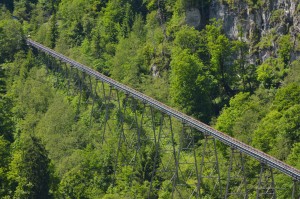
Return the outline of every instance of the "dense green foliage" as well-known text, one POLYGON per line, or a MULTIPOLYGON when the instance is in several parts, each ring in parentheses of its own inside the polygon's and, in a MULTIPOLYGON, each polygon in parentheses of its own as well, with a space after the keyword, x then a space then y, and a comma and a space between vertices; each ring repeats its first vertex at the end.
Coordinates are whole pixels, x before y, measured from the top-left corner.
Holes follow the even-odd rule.
MULTIPOLYGON (((200 5, 197 1, 169 0, 162 1, 150 0, 59 0, 21 0, 0 2, 0 178, 0 198, 148 198, 170 198, 172 190, 168 181, 162 181, 163 176, 153 181, 154 185, 163 189, 148 193, 154 167, 152 163, 156 155, 154 146, 146 145, 141 150, 142 155, 137 158, 136 169, 129 167, 120 168, 117 173, 114 157, 118 142, 118 122, 109 121, 109 133, 102 135, 99 121, 107 116, 102 109, 103 99, 99 99, 95 104, 84 104, 75 82, 67 92, 68 82, 64 81, 62 76, 49 72, 49 65, 54 66, 59 64, 33 51, 25 45, 24 38, 29 34, 33 39, 144 93, 199 119, 236 138, 300 169, 300 62, 291 57, 291 53, 300 49, 299 42, 293 44, 291 34, 277 35, 272 32, 258 41, 244 42, 243 39, 230 40, 223 31, 222 22, 214 19, 203 24, 203 28, 195 28, 185 24, 185 10, 193 6, 205 11, 210 1, 203 1, 200 5), (274 51, 270 57, 250 65, 248 59, 257 49, 262 50, 268 49, 274 51)), ((221 143, 218 147, 220 160, 227 162, 229 151, 221 143)), ((271 21, 273 25, 280 22, 282 9, 272 13, 271 21)), ((125 117, 125 127, 129 127, 135 117, 132 111, 125 117)), ((246 162, 253 167, 249 176, 259 172, 255 161, 246 159, 246 162)), ((279 186, 290 186, 283 175, 277 179, 279 186)), ((175 139, 179 144, 180 128, 174 124, 175 139)), ((151 127, 146 127, 141 130, 145 137, 151 135, 151 127)), ((133 152, 124 150, 123 159, 130 159, 133 152)), ((120 113, 112 109, 108 117, 120 117, 120 113)), ((199 157, 203 141, 201 137, 197 137, 199 157)), ((260 5, 261 1, 247 1, 254 8, 260 5)), ((226 167, 220 167, 222 177, 227 175, 226 167)), ((213 185, 205 181, 205 189, 209 190, 213 185)), ((159 162, 167 161, 167 157, 159 157, 159 162)), ((291 197, 281 193, 282 198, 291 197)), ((86 91, 83 99, 88 99, 86 91)), ((112 108, 119 105, 111 103, 112 108)), ((187 166, 183 172, 190 171, 187 166)), ((128 135, 133 131, 125 130, 128 135)), ((249 184, 254 185, 254 181, 250 180, 249 184)), ((142 118, 139 111, 137 118, 142 118)))

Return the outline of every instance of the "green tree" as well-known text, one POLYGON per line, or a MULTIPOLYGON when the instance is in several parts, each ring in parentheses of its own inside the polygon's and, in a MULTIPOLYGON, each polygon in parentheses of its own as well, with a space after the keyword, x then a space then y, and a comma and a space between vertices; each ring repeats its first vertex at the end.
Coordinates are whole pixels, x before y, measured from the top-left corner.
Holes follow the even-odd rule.
POLYGON ((60 95, 56 95, 53 101, 50 105, 45 115, 41 119, 38 124, 36 128, 36 133, 45 143, 46 148, 49 152, 49 156, 54 162, 58 168, 63 167, 67 167, 67 165, 60 165, 59 163, 63 164, 62 160, 72 154, 72 148, 76 148, 77 144, 81 141, 79 135, 77 138, 75 134, 72 134, 72 126, 76 122, 74 121, 75 115, 75 108, 70 104, 60 95), (64 139, 60 138, 64 137, 64 139))
POLYGON ((18 17, 21 21, 26 20, 24 21, 29 21, 31 17, 32 11, 35 7, 36 3, 37 5, 38 0, 15 0, 14 3, 14 10, 13 15, 18 17))
POLYGON ((292 83, 288 85, 279 89, 277 93, 276 92, 276 97, 273 103, 274 108, 279 111, 286 110, 295 105, 299 104, 300 92, 300 88, 299 84, 295 83, 292 83))
POLYGON ((229 106, 225 106, 222 111, 217 120, 215 127, 221 131, 226 133, 246 143, 251 144, 253 137, 253 133, 257 128, 257 126, 265 116, 269 113, 269 109, 274 98, 274 94, 267 90, 261 89, 257 90, 255 94, 250 95, 250 93, 237 93, 234 97, 230 99, 229 106))
POLYGON ((133 26, 133 31, 130 33, 128 38, 122 38, 119 43, 116 47, 116 53, 112 61, 111 73, 113 77, 122 82, 129 85, 135 87, 139 85, 141 74, 145 71, 142 60, 141 51, 142 46, 143 42, 143 38, 145 35, 143 29, 143 21, 140 15, 139 17, 138 15, 133 26))
POLYGON ((235 132, 234 133, 234 128, 236 121, 237 120, 244 115, 245 111, 249 108, 249 93, 240 93, 231 98, 230 102, 229 107, 224 107, 220 115, 217 120, 216 127, 218 129, 221 131, 226 133, 232 136, 234 136, 235 132))
POLYGON ((0 20, 0 63, 2 63, 6 61, 12 61, 15 53, 22 48, 24 44, 22 28, 21 24, 17 21, 12 19, 3 19, 5 20, 0 20))
POLYGON ((289 63, 291 55, 290 56, 292 49, 292 44, 290 40, 291 40, 289 33, 288 35, 284 35, 279 38, 278 41, 278 56, 283 62, 286 67, 289 63))
POLYGON ((197 53, 200 49, 201 42, 200 39, 200 32, 186 25, 182 27, 181 28, 175 35, 174 44, 175 46, 180 48, 181 49, 185 49, 189 50, 190 53, 197 53))
POLYGON ((266 60, 260 65, 258 67, 256 71, 257 71, 257 80, 261 82, 265 88, 269 88, 273 87, 277 88, 280 84, 282 81, 285 74, 284 64, 281 59, 271 57, 266 60))
POLYGON ((273 147, 277 147, 275 146, 276 140, 276 138, 279 132, 279 125, 274 122, 275 121, 279 121, 279 120, 282 116, 283 115, 279 112, 275 110, 274 110, 267 114, 267 115, 260 123, 254 135, 254 146, 264 151, 265 152, 269 152, 273 147))
POLYGON ((112 153, 108 153, 110 149, 105 148, 101 149, 93 149, 90 144, 85 150, 76 150, 76 158, 78 161, 78 165, 74 166, 67 172, 63 175, 59 185, 59 193, 62 197, 67 198, 98 198, 104 195, 108 188, 112 184, 113 170, 113 164, 112 153))
POLYGON ((293 61, 289 67, 287 74, 287 75, 284 80, 284 84, 288 85, 286 84, 296 83, 300 84, 300 76, 297 74, 300 74, 300 61, 298 60, 294 60, 296 61, 293 61))
POLYGON ((13 97, 17 98, 14 107, 13 106, 12 111, 15 117, 19 119, 18 127, 24 131, 28 132, 33 130, 36 126, 43 115, 47 110, 52 100, 53 96, 52 90, 48 89, 50 85, 46 80, 46 68, 41 68, 39 69, 35 67, 26 64, 35 64, 33 63, 27 63, 25 62, 23 68, 22 66, 20 72, 21 78, 16 82, 16 86, 15 88, 13 97), (27 73, 25 67, 32 67, 27 73), (22 68, 25 70, 22 72, 22 68))
POLYGON ((256 66, 253 64, 249 64, 247 60, 248 52, 249 52, 248 45, 246 42, 245 43, 241 37, 239 40, 232 41, 233 46, 233 50, 236 54, 237 58, 233 62, 236 68, 237 76, 237 82, 239 90, 243 91, 244 92, 249 92, 253 93, 257 85, 256 76, 256 66))
POLYGON ((50 45, 49 43, 49 47, 53 49, 55 46, 58 35, 58 30, 56 17, 56 13, 55 13, 50 17, 49 24, 50 27, 48 28, 51 30, 49 30, 47 35, 49 39, 50 45))
POLYGON ((213 23, 205 27, 205 34, 207 49, 209 53, 210 61, 209 59, 210 66, 209 70, 218 83, 219 87, 223 89, 220 92, 221 95, 224 94, 230 97, 234 95, 234 84, 237 78, 236 75, 236 70, 233 64, 230 56, 233 52, 232 44, 226 36, 226 35, 222 33, 222 24, 218 21, 213 21, 213 23))
POLYGON ((175 34, 174 45, 172 49, 171 61, 170 66, 171 66, 170 83, 170 93, 173 103, 189 114, 192 114, 198 118, 205 122, 209 121, 212 114, 212 103, 210 97, 210 89, 213 85, 212 79, 210 74, 206 67, 198 56, 203 49, 201 45, 200 34, 198 31, 193 28, 185 26, 175 34))
POLYGON ((10 151, 10 144, 4 137, 0 135, 0 183, 0 197, 3 198, 5 198, 3 197, 9 194, 9 191, 10 187, 9 180, 7 174, 7 173, 9 169, 10 151))
POLYGON ((293 146, 293 147, 290 154, 287 159, 288 163, 294 166, 299 169, 300 169, 300 143, 295 143, 293 146))
POLYGON ((166 36, 165 29, 159 22, 157 19, 157 14, 159 14, 155 11, 153 11, 147 15, 146 23, 144 27, 144 29, 146 33, 146 43, 144 44, 143 51, 143 56, 144 62, 146 66, 151 66, 152 74, 154 74, 154 76, 160 76, 158 73, 160 74, 170 68, 169 64, 170 62, 170 51, 168 41, 166 36))
POLYGON ((188 114, 192 114, 203 121, 208 122, 211 115, 211 102, 206 91, 206 87, 205 87, 208 83, 207 76, 204 70, 204 65, 198 57, 189 53, 189 50, 185 49, 184 50, 172 53, 172 60, 170 64, 172 68, 170 78, 170 91, 171 97, 174 103, 188 114))
POLYGON ((0 66, 0 136, 4 136, 5 139, 11 142, 13 141, 13 134, 12 136, 13 129, 13 125, 14 125, 11 119, 12 115, 11 114, 11 110, 12 104, 8 97, 6 97, 6 78, 7 78, 4 73, 4 69, 0 66))
POLYGON ((254 133, 254 139, 253 144, 257 147, 265 151, 265 152, 269 152, 276 157, 285 160, 288 155, 291 151, 292 145, 300 141, 300 127, 298 122, 299 120, 299 115, 300 107, 298 103, 299 99, 300 91, 299 85, 295 84, 291 84, 278 90, 276 94, 275 98, 271 107, 271 111, 265 116, 259 124, 258 127, 254 133))
POLYGON ((20 148, 13 153, 13 159, 11 165, 10 177, 15 183, 14 198, 50 198, 49 190, 51 184, 50 177, 51 173, 49 167, 50 161, 47 155, 47 152, 39 139, 31 135, 22 135, 21 138, 20 148))

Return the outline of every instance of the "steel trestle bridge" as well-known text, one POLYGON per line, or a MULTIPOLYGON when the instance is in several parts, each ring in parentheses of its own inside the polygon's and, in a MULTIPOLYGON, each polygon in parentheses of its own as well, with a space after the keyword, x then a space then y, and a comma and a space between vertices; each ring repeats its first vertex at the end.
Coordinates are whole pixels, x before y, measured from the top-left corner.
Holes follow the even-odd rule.
MULTIPOLYGON (((263 187, 264 185, 263 175, 268 175, 270 182, 270 186, 264 190, 265 195, 263 196, 259 194, 260 189, 257 189, 257 194, 256 198, 276 198, 272 168, 277 170, 286 175, 291 177, 294 182, 292 197, 294 198, 299 197, 298 192, 298 184, 300 181, 300 170, 297 169, 261 151, 223 133, 197 120, 166 105, 148 96, 114 80, 94 70, 65 56, 30 39, 27 39, 27 44, 32 47, 42 52, 65 63, 95 79, 109 85, 110 89, 114 89, 122 92, 138 101, 150 107, 161 112, 168 117, 176 118, 184 126, 183 129, 191 128, 202 133, 205 139, 203 153, 208 153, 209 149, 204 147, 210 144, 214 146, 211 154, 216 157, 212 162, 214 166, 217 165, 217 171, 218 169, 218 161, 215 146, 215 139, 230 147, 232 152, 229 167, 225 194, 225 198, 232 198, 234 194, 230 195, 230 178, 232 181, 233 175, 230 173, 234 166, 233 160, 237 153, 240 162, 238 167, 242 174, 245 172, 242 155, 245 154, 258 160, 261 165, 261 169, 260 178, 258 183, 258 187, 263 187)), ((201 183, 203 183, 204 177, 203 165, 206 161, 202 153, 202 158, 200 167, 195 166, 194 174, 196 175, 195 180, 196 181, 195 190, 191 192, 190 198, 199 198, 201 195, 201 183)), ((179 178, 180 163, 179 151, 173 147, 173 155, 175 159, 174 166, 179 169, 175 169, 177 178, 179 178)), ((241 184, 245 183, 243 195, 234 195, 238 198, 248 198, 248 194, 246 189, 246 181, 244 178, 240 180, 241 184)), ((158 151, 159 145, 158 140, 162 140, 164 137, 157 137, 154 132, 154 145, 158 151)), ((180 192, 179 187, 180 182, 176 184, 175 180, 173 178, 173 187, 172 192, 180 192)), ((216 176, 219 186, 221 190, 220 178, 220 174, 218 170, 216 176)), ((182 194, 172 194, 172 197, 185 198, 182 194)), ((190 143, 193 143, 193 148, 195 146, 194 139, 189 136, 190 143)), ((159 152, 156 152, 154 159, 158 159, 159 152)), ((153 171, 152 177, 153 179, 157 171, 153 171)), ((158 161, 154 161, 155 166, 158 167, 158 161)), ((154 188, 154 185, 151 184, 150 192, 154 188)), ((195 148, 193 153, 196 154, 195 148)), ((185 150, 182 147, 182 152, 185 150)), ((196 163, 196 156, 195 154, 195 161, 196 163)))

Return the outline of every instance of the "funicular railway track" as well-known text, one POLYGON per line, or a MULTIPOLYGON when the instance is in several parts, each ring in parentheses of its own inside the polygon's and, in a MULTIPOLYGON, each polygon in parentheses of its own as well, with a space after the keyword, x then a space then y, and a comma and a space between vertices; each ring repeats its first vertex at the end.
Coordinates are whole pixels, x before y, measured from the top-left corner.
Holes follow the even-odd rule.
POLYGON ((93 77, 108 84, 121 91, 137 99, 142 101, 159 110, 170 116, 174 117, 188 125, 196 129, 205 134, 213 136, 216 139, 227 145, 240 151, 256 159, 262 163, 271 167, 277 169, 281 172, 291 177, 296 181, 300 181, 300 170, 297 169, 267 154, 236 139, 231 137, 226 134, 219 131, 193 118, 170 107, 140 92, 133 89, 110 78, 92 69, 69 58, 30 39, 27 39, 27 44, 41 51, 66 63, 67 63, 93 77))

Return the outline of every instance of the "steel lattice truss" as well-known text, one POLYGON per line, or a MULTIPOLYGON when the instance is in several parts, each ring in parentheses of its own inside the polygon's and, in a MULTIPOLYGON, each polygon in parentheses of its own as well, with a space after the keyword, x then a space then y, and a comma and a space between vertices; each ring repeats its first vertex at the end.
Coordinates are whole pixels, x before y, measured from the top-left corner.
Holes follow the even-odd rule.
POLYGON ((77 118, 83 105, 90 108, 90 126, 97 125, 100 142, 103 146, 111 146, 114 150, 114 183, 124 178, 123 174, 127 172, 133 187, 139 178, 149 182, 147 191, 148 198, 156 198, 159 193, 169 193, 165 198, 216 198, 221 196, 227 198, 274 198, 288 192, 291 198, 300 198, 299 191, 300 171, 260 151, 206 125, 151 98, 111 79, 34 41, 28 39, 27 44, 45 53, 44 58, 49 70, 56 76, 54 86, 67 88, 69 95, 75 95, 79 96, 77 107, 77 118), (289 176, 291 187, 276 187, 276 172, 280 175, 289 176), (220 160, 217 150, 218 144, 226 146, 225 152, 229 156, 220 160), (246 164, 251 161, 252 166, 257 168, 258 173, 254 174, 246 164), (148 159, 152 164, 143 164, 148 159), (57 64, 57 60, 64 62, 57 64), (142 171, 145 176, 140 176, 142 171))

